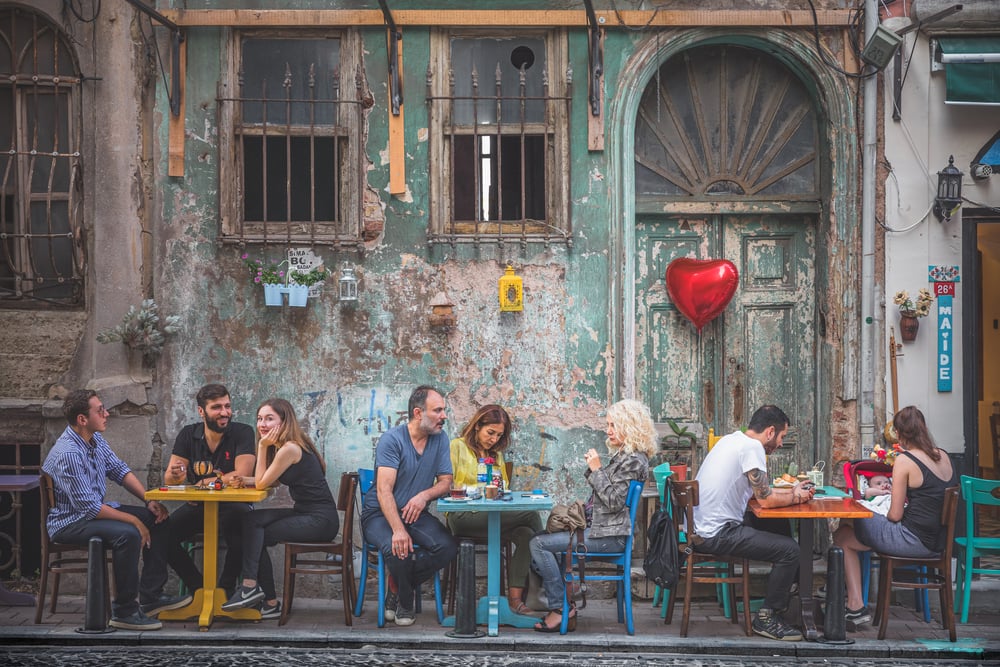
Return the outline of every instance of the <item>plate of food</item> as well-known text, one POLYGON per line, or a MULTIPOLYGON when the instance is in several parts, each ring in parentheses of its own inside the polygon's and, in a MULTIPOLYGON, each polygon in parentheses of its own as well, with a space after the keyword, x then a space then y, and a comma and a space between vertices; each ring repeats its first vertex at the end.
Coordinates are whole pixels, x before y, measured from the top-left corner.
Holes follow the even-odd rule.
POLYGON ((771 485, 776 488, 789 488, 795 485, 798 481, 795 477, 786 473, 778 477, 774 478, 771 485))

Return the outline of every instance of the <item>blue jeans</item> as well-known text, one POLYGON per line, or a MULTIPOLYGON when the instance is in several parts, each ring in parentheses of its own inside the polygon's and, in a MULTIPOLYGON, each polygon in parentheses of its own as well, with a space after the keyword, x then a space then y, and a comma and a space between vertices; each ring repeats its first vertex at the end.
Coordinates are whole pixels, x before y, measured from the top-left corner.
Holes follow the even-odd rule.
MULTIPOLYGON (((561 611, 565 591, 564 566, 564 559, 569 543, 570 533, 566 532, 557 533, 539 533, 529 543, 533 570, 540 576, 550 610, 561 611)), ((584 542, 589 552, 614 552, 624 550, 628 536, 613 536, 594 538, 590 536, 590 529, 585 529, 584 534, 584 542)))
POLYGON ((118 510, 132 515, 140 519, 150 532, 150 547, 143 549, 139 532, 132 524, 111 519, 81 520, 67 526, 50 537, 57 543, 87 545, 91 537, 101 537, 104 547, 112 549, 115 597, 112 603, 112 617, 123 618, 138 612, 140 603, 154 602, 162 593, 167 576, 166 554, 169 538, 169 519, 159 524, 155 523, 155 515, 144 507, 121 505, 118 510), (142 576, 138 573, 140 553, 143 558, 142 576))
POLYGON ((327 542, 335 539, 339 529, 339 517, 335 504, 308 508, 274 508, 254 510, 243 514, 242 531, 242 577, 246 579, 256 579, 268 600, 275 599, 276 595, 272 568, 266 548, 285 541, 311 542, 327 542))
POLYGON ((446 526, 433 516, 426 512, 421 513, 417 520, 410 524, 404 524, 414 544, 420 548, 405 559, 398 558, 392 552, 392 528, 380 511, 362 518, 362 525, 365 542, 376 546, 381 551, 387 570, 397 583, 400 605, 407 609, 413 609, 414 592, 419 584, 432 578, 434 574, 448 565, 457 555, 457 543, 446 526))
POLYGON ((726 525, 714 536, 695 546, 695 551, 712 554, 737 556, 772 563, 772 569, 768 577, 763 608, 781 611, 788 609, 791 586, 796 579, 799 561, 800 547, 793 538, 764 530, 759 530, 743 524, 732 522, 726 525))

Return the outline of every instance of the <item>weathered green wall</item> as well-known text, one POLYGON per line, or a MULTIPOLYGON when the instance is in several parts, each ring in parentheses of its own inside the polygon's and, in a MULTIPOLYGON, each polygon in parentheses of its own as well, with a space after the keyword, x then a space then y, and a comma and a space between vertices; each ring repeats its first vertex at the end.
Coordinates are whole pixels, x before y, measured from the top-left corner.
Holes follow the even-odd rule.
MULTIPOLYGON (((225 31, 214 28, 188 29, 187 136, 184 178, 166 178, 165 151, 160 154, 156 292, 165 312, 181 314, 184 333, 170 343, 157 377, 163 393, 164 428, 169 437, 195 416, 193 394, 202 383, 219 379, 230 387, 241 420, 252 424, 257 403, 275 394, 291 400, 325 450, 332 480, 342 471, 370 464, 377 435, 400 420, 411 388, 426 381, 442 388, 450 403, 450 432, 455 434, 478 406, 493 401, 508 407, 517 426, 513 456, 522 477, 542 475, 530 484, 561 490, 580 484, 583 452, 604 442, 602 408, 617 397, 607 369, 613 364, 609 328, 609 247, 607 155, 587 152, 586 33, 571 31, 569 56, 574 72, 571 131, 571 188, 572 247, 530 244, 526 252, 515 243, 505 245, 504 260, 512 259, 524 281, 525 311, 500 314, 497 303, 497 280, 504 271, 495 245, 428 247, 427 110, 424 100, 429 28, 406 28, 404 47, 407 197, 388 196, 385 36, 382 29, 364 30, 365 72, 377 103, 367 116, 368 185, 378 193, 385 208, 385 233, 362 254, 316 248, 329 266, 354 265, 361 278, 358 306, 342 309, 331 290, 305 308, 264 308, 262 291, 248 280, 237 247, 216 245, 218 230, 217 81, 221 75, 225 31), (452 330, 436 330, 427 325, 430 298, 444 289, 456 305, 457 324, 452 330)), ((632 34, 614 31, 606 39, 606 92, 614 94, 617 73, 631 49, 632 34)), ((159 143, 167 146, 166 115, 160 117, 159 143)), ((273 247, 267 253, 280 258, 284 248, 273 247)))

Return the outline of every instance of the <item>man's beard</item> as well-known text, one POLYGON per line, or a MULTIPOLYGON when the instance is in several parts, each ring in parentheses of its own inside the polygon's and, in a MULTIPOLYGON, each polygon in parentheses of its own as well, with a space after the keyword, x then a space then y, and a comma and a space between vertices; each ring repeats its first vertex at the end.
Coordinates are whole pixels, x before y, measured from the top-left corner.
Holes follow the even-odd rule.
POLYGON ((214 432, 219 433, 225 433, 227 430, 231 421, 229 421, 225 427, 220 426, 217 420, 214 420, 206 418, 204 421, 206 427, 214 432))

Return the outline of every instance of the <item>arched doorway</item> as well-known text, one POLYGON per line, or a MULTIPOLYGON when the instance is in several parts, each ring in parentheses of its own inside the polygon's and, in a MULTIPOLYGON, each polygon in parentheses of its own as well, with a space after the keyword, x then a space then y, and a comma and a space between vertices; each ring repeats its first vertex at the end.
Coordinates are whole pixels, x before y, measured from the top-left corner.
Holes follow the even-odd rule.
POLYGON ((720 434, 745 426, 755 407, 767 403, 779 404, 794 423, 781 450, 771 457, 772 472, 810 467, 820 449, 817 430, 817 230, 821 208, 820 115, 809 91, 797 74, 778 59, 756 48, 715 42, 690 47, 664 60, 641 94, 634 125, 634 228, 633 243, 635 390, 659 422, 674 421, 699 434, 712 427, 720 434), (730 259, 740 271, 739 288, 723 315, 704 327, 700 334, 676 309, 667 294, 664 281, 665 268, 676 258, 730 259))

